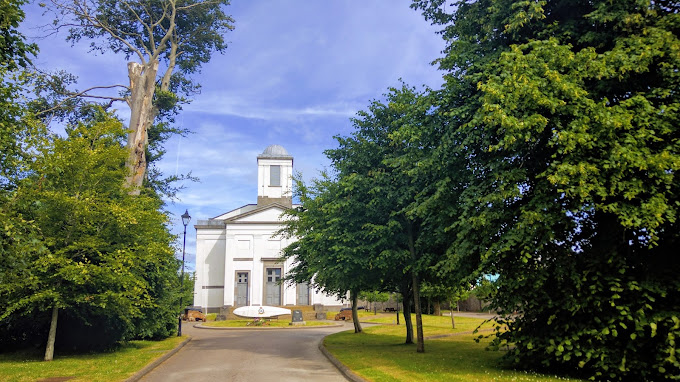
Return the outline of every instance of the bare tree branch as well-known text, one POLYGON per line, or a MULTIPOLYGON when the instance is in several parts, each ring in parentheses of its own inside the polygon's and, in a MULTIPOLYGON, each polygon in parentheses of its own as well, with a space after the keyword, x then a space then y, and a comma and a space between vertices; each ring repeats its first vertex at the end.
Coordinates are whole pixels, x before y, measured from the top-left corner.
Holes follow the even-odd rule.
MULTIPOLYGON (((150 25, 144 21, 142 19, 135 10, 131 7, 127 1, 121 2, 126 6, 129 11, 133 14, 135 18, 142 26, 146 31, 148 35, 149 39, 149 45, 153 48, 155 45, 153 29, 156 23, 150 25)), ((147 15, 148 13, 151 20, 151 13, 147 9, 147 15)), ((159 22, 164 18, 162 16, 159 22)))
POLYGON ((107 99, 113 101, 127 102, 126 98, 109 96, 93 95, 87 94, 87 92, 97 89, 108 89, 112 88, 121 87, 129 90, 129 87, 124 85, 120 85, 116 85, 102 86, 95 86, 84 90, 79 92, 70 92, 66 93, 67 96, 56 105, 50 108, 36 113, 37 116, 43 115, 48 113, 61 107, 68 101, 75 98, 84 97, 96 99, 107 99))
POLYGON ((191 4, 185 6, 181 6, 176 8, 178 11, 182 11, 190 9, 195 7, 204 5, 209 4, 217 4, 220 2, 218 1, 208 0, 206 1, 202 1, 191 4))
MULTIPOLYGON (((56 0, 51 0, 51 3, 58 9, 66 10, 77 17, 81 17, 86 20, 89 25, 77 24, 73 27, 84 28, 88 26, 106 31, 112 38, 120 42, 133 52, 138 56, 142 64, 146 62, 144 56, 140 50, 121 37, 118 32, 95 17, 91 16, 89 9, 85 2, 76 1, 72 2, 77 6, 73 7, 67 6, 65 2, 60 2, 56 0)), ((150 52, 145 48, 144 48, 147 52, 150 56, 150 52)))
POLYGON ((171 13, 169 19, 170 24, 168 29, 156 48, 153 55, 150 59, 157 60, 161 53, 165 50, 165 46, 170 38, 171 38, 174 31, 177 11, 176 6, 176 0, 170 0, 169 2, 171 6, 171 13))

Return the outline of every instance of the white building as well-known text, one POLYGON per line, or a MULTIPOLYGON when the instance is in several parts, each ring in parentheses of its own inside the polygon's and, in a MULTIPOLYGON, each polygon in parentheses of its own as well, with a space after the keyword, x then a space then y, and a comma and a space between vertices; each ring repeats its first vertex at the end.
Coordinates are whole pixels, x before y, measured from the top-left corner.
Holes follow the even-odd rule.
POLYGON ((257 157, 258 173, 258 189, 257 204, 249 204, 207 220, 198 220, 196 226, 196 278, 194 294, 194 306, 210 313, 225 314, 230 308, 249 305, 262 306, 310 305, 317 304, 336 307, 342 305, 341 301, 310 288, 305 284, 291 285, 277 283, 291 266, 290 261, 283 263, 278 262, 281 250, 293 241, 276 235, 281 226, 281 215, 286 209, 295 207, 292 203, 292 182, 293 158, 281 145, 270 145, 257 157))

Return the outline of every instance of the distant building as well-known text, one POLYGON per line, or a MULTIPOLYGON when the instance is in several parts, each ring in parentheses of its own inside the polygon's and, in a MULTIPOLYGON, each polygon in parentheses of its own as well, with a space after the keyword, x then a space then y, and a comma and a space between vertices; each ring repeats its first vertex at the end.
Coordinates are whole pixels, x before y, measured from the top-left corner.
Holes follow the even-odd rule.
POLYGON ((258 189, 257 204, 249 204, 207 220, 199 220, 195 226, 197 234, 196 245, 196 278, 193 305, 209 313, 221 313, 227 308, 252 305, 284 306, 321 304, 325 306, 342 306, 341 301, 310 288, 307 284, 281 285, 278 282, 291 266, 291 260, 282 263, 278 261, 282 249, 295 240, 274 236, 282 226, 281 214, 287 209, 298 206, 292 204, 292 183, 293 157, 280 145, 270 145, 257 157, 258 173, 258 189))

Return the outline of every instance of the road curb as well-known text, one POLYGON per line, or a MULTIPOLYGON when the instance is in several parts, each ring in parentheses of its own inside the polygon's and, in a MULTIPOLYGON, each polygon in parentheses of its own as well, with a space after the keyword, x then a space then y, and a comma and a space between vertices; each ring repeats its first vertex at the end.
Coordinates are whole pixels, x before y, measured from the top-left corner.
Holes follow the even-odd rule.
POLYGON ((201 324, 197 324, 192 327, 199 329, 216 330, 265 330, 294 330, 303 329, 307 330, 312 329, 317 329, 330 328, 344 326, 344 324, 325 325, 313 326, 300 326, 278 327, 216 327, 204 326, 201 324))
POLYGON ((325 347, 323 342, 324 342, 325 337, 319 341, 318 347, 321 352, 348 380, 355 382, 366 382, 368 381, 353 372, 330 353, 325 347))
POLYGON ((190 342, 192 338, 188 337, 174 348, 159 358, 155 360, 137 372, 132 376, 125 380, 125 382, 137 382, 143 377, 154 369, 159 365, 179 351, 183 347, 189 342, 190 342))

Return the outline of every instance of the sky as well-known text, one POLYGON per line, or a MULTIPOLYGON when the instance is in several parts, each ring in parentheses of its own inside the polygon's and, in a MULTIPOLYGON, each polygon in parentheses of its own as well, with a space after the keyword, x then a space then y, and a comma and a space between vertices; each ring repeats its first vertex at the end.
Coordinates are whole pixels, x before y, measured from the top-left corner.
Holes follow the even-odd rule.
MULTIPOLYGON (((167 209, 172 215, 171 230, 178 235, 178 257, 181 258, 183 225, 179 216, 186 210, 192 217, 186 236, 186 269, 194 270, 196 230, 192 227, 196 221, 211 218, 246 204, 257 203, 257 155, 271 144, 283 145, 294 158, 294 170, 301 172, 305 179, 311 179, 330 164, 322 151, 336 147, 335 135, 347 136, 353 131, 351 119, 360 110, 365 110, 372 100, 380 100, 390 87, 400 87, 400 80, 412 86, 441 87, 443 75, 430 63, 441 55, 445 43, 437 33, 438 27, 430 25, 419 12, 409 9, 409 0, 233 0, 225 10, 235 21, 235 29, 224 37, 229 46, 224 54, 217 54, 192 78, 202 86, 202 90, 177 118, 177 125, 193 131, 188 137, 172 137, 166 144, 167 154, 157 165, 167 175, 192 173, 200 182, 185 182, 176 200, 168 201, 167 209)), ((44 70, 65 70, 79 77, 78 90, 93 86, 128 83, 126 60, 122 55, 89 53, 89 41, 82 41, 74 46, 65 41, 66 32, 48 36, 38 27, 52 21, 35 2, 25 7, 26 19, 21 29, 28 39, 39 44, 40 52, 34 64, 44 70)), ((130 110, 118 103, 119 116, 126 119, 130 110)))

